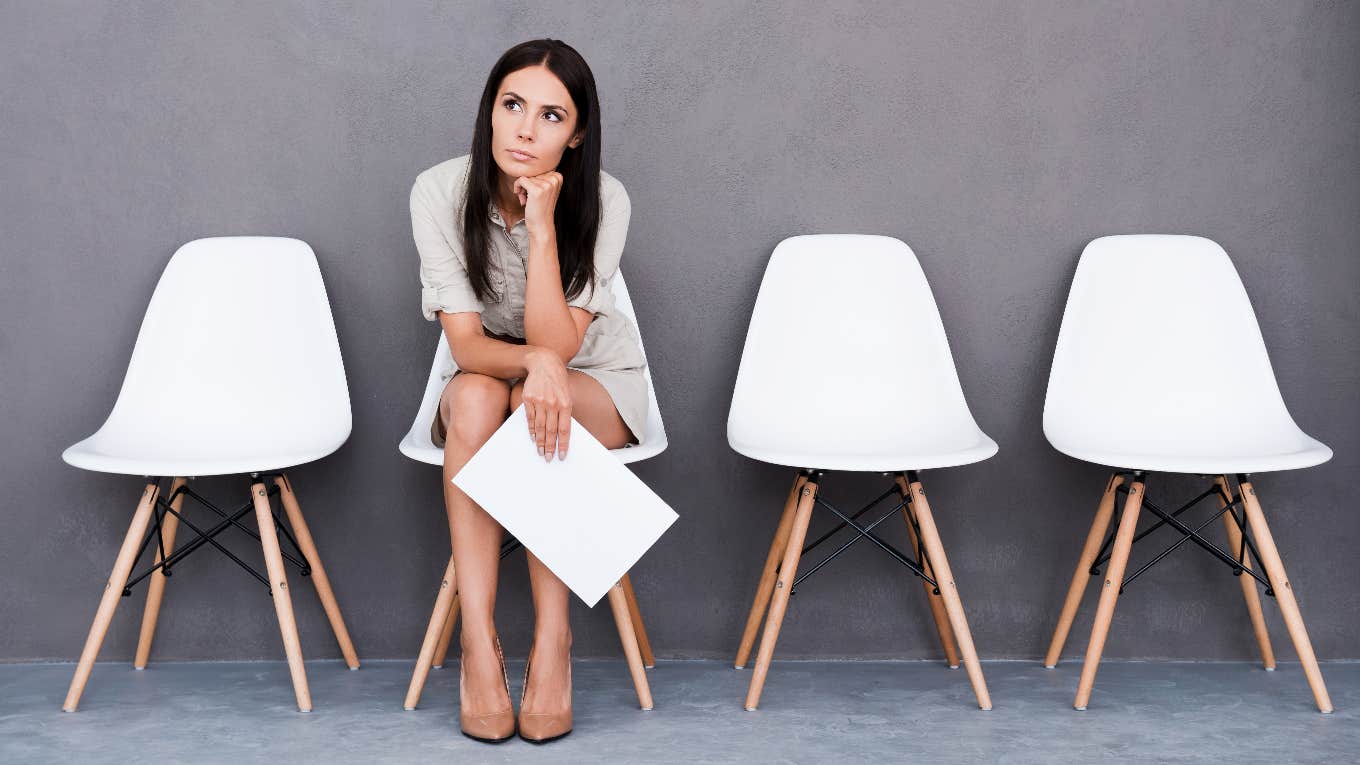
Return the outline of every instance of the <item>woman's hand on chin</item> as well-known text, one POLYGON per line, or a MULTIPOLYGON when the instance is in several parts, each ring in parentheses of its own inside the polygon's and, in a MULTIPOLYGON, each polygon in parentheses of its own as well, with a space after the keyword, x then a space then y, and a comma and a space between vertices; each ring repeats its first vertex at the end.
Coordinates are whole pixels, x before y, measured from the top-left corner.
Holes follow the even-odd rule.
POLYGON ((555 452, 561 461, 566 458, 570 432, 572 403, 567 369, 559 354, 542 347, 531 350, 526 363, 527 372, 522 391, 522 396, 531 437, 537 445, 540 455, 550 462, 555 452))
POLYGON ((539 239, 555 237, 555 210, 563 181, 563 176, 554 170, 535 176, 521 176, 514 181, 514 189, 521 203, 525 208, 525 224, 532 238, 539 239))

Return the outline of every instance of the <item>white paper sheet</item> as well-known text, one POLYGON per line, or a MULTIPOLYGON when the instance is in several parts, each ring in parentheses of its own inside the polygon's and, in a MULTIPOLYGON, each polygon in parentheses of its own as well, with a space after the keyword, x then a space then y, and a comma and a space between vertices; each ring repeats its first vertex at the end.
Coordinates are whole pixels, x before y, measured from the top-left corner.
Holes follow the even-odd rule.
POLYGON ((522 403, 451 480, 536 556, 590 607, 594 606, 679 516, 573 417, 567 459, 544 460, 530 436, 522 403))

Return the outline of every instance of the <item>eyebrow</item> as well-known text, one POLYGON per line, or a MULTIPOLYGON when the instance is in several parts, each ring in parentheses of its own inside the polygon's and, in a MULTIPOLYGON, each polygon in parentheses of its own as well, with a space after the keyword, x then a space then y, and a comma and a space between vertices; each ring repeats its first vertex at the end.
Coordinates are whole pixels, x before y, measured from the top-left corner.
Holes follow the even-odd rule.
MULTIPOLYGON (((550 109, 557 109, 565 114, 569 114, 568 110, 561 106, 552 104, 546 104, 543 108, 550 109)), ((513 97, 519 100, 528 102, 522 96, 512 91, 506 91, 504 95, 513 97)))

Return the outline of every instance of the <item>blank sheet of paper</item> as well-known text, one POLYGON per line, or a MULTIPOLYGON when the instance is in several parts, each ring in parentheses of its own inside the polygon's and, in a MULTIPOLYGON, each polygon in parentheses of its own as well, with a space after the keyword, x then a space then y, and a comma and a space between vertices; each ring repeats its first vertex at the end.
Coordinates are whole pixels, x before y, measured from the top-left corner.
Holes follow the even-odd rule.
POLYGON ((576 420, 572 419, 567 459, 544 460, 530 436, 523 403, 451 480, 560 578, 576 594, 591 608, 616 584, 679 516, 576 420))

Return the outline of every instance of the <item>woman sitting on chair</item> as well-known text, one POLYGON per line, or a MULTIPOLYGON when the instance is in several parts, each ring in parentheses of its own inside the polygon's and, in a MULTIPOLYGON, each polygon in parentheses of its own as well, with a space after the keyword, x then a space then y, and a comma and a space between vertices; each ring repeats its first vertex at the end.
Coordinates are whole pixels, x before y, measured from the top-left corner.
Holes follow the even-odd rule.
POLYGON ((637 443, 646 421, 648 398, 640 340, 634 323, 616 309, 609 282, 619 265, 630 217, 630 201, 620 181, 601 170, 600 116, 593 74, 576 50, 558 40, 544 39, 525 42, 508 50, 493 67, 481 97, 470 154, 447 160, 418 174, 410 198, 413 232, 419 253, 423 315, 441 324, 458 369, 451 369, 430 436, 444 451, 443 482, 461 610, 460 722, 463 733, 482 741, 503 741, 516 734, 535 743, 562 737, 572 726, 568 588, 531 553, 527 553, 537 621, 518 717, 512 707, 501 648, 493 620, 503 528, 450 480, 522 402, 532 438, 545 459, 566 459, 573 417, 608 449, 637 443))

